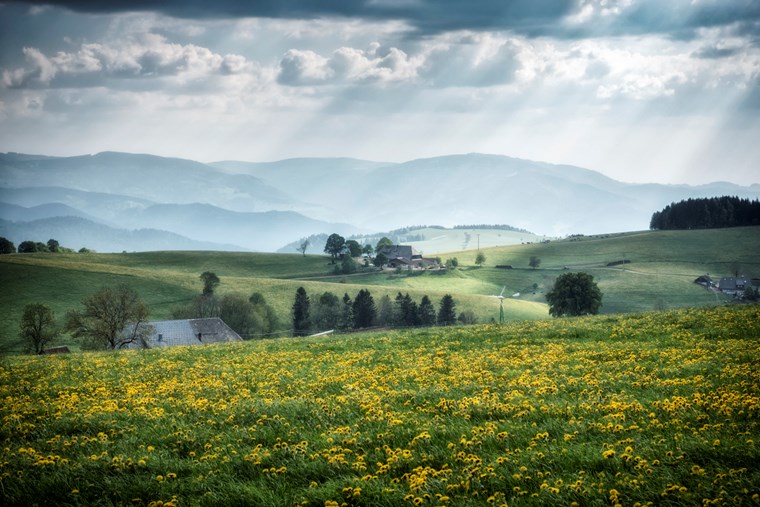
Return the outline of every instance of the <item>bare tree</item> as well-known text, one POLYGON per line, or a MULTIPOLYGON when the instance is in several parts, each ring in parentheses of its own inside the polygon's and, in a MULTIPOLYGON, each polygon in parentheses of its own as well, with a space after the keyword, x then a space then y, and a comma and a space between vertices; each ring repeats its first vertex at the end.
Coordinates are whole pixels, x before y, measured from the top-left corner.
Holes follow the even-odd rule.
POLYGON ((304 257, 307 250, 310 245, 310 241, 308 239, 304 239, 300 244, 296 251, 299 251, 304 257))
POLYGON ((148 315, 148 308, 133 289, 122 286, 115 289, 104 288, 82 301, 84 309, 71 311, 67 314, 65 328, 72 336, 83 340, 83 347, 93 349, 118 349, 138 340, 151 332, 150 326, 145 323, 148 315))
POLYGON ((20 325, 20 336, 24 342, 28 351, 35 354, 42 354, 47 344, 53 341, 58 336, 58 331, 55 320, 54 313, 47 305, 36 303, 32 303, 25 306, 20 325))

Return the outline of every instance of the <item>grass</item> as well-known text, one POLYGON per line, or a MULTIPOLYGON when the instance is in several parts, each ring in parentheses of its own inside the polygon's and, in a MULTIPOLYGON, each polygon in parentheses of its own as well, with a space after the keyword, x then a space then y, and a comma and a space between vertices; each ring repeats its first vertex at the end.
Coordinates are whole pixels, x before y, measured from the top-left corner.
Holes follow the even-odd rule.
POLYGON ((493 229, 451 229, 423 228, 408 231, 409 237, 422 236, 426 239, 419 241, 401 241, 405 244, 409 244, 426 256, 435 256, 442 252, 461 251, 467 250, 474 256, 473 251, 477 249, 479 244, 480 248, 487 248, 495 246, 518 245, 524 242, 532 242, 539 241, 544 238, 530 233, 493 229))
POLYGON ((168 505, 347 506, 604 505, 750 505, 760 502, 760 371, 756 368, 760 347, 760 306, 735 306, 558 320, 295 339, 288 338, 212 346, 44 357, 5 357, 0 364, 0 501, 4 505, 168 505))
MULTIPOLYGON (((447 272, 400 273, 390 272, 333 276, 333 267, 324 256, 214 252, 159 252, 120 254, 32 254, 0 256, 0 281, 4 289, 0 297, 0 348, 5 352, 21 351, 17 328, 24 304, 39 301, 50 305, 61 319, 67 310, 78 308, 81 300, 101 287, 124 283, 133 287, 150 306, 153 318, 167 318, 172 305, 188 302, 201 288, 198 276, 204 271, 214 271, 221 279, 220 292, 236 292, 247 296, 256 291, 261 292, 275 308, 282 322, 287 324, 295 290, 302 284, 312 296, 328 290, 340 296, 346 291, 353 298, 361 288, 370 288, 376 301, 386 294, 393 298, 399 292, 409 292, 418 302, 425 293, 436 303, 446 292, 454 295, 459 311, 472 310, 482 323, 499 317, 499 302, 490 296, 499 293, 505 286, 509 295, 520 292, 519 298, 504 300, 507 320, 543 319, 549 317, 544 295, 559 274, 568 270, 583 270, 593 275, 604 294, 601 312, 608 314, 656 309, 711 305, 725 302, 725 298, 703 289, 692 282, 701 274, 710 273, 716 278, 732 274, 736 268, 755 278, 760 275, 760 227, 712 230, 625 233, 483 249, 487 259, 485 267, 474 267, 475 251, 443 253, 442 258, 459 257, 461 268, 447 272), (538 269, 528 268, 530 256, 538 256, 542 262, 538 269), (608 267, 608 262, 629 259, 630 264, 608 267), (495 265, 511 265, 514 269, 498 269, 495 265)), ((74 345, 65 337, 63 343, 74 345)))

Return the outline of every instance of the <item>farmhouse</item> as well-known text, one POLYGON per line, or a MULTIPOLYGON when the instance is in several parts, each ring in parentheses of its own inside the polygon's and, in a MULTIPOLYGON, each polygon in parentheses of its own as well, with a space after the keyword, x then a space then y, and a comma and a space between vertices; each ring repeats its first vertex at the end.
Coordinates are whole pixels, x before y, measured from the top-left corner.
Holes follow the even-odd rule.
POLYGON ((147 322, 149 333, 143 338, 139 338, 134 342, 130 343, 127 348, 133 349, 166 347, 196 345, 226 342, 238 342, 243 340, 240 336, 219 318, 203 318, 201 319, 171 320, 147 322))
POLYGON ((746 287, 752 286, 750 280, 743 276, 737 277, 722 277, 718 284, 718 288, 723 292, 729 294, 735 294, 744 291, 746 287))
POLYGON ((420 268, 426 265, 435 265, 436 261, 432 259, 423 258, 422 254, 409 245, 393 245, 381 247, 376 253, 378 255, 383 254, 388 260, 388 266, 393 268, 404 267, 420 268))

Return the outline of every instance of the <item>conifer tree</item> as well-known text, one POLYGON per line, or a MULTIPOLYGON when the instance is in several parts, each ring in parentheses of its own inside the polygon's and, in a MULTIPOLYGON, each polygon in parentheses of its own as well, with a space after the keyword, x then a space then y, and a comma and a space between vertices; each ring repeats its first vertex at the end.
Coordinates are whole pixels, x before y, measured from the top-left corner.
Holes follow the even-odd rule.
POLYGON ((437 319, 438 325, 444 326, 453 325, 456 323, 456 307, 454 299, 450 294, 446 294, 441 298, 437 319))
POLYGON ((375 304, 370 292, 365 289, 361 289, 357 295, 353 303, 353 312, 354 328, 367 328, 373 326, 377 317, 377 312, 375 304))
POLYGON ((310 299, 303 287, 299 287, 296 292, 295 300, 292 308, 293 326, 293 330, 294 336, 304 336, 308 334, 310 326, 310 299))

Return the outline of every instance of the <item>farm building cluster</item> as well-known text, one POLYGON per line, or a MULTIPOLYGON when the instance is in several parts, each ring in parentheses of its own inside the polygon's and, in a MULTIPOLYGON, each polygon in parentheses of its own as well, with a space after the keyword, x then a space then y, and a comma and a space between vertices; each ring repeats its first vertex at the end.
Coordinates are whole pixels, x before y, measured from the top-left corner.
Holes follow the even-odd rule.
POLYGON ((695 280, 695 283, 703 286, 708 289, 718 291, 730 296, 740 299, 744 298, 748 288, 753 290, 753 287, 760 287, 760 279, 756 279, 750 278, 744 275, 721 277, 717 283, 708 275, 702 275, 695 280))

